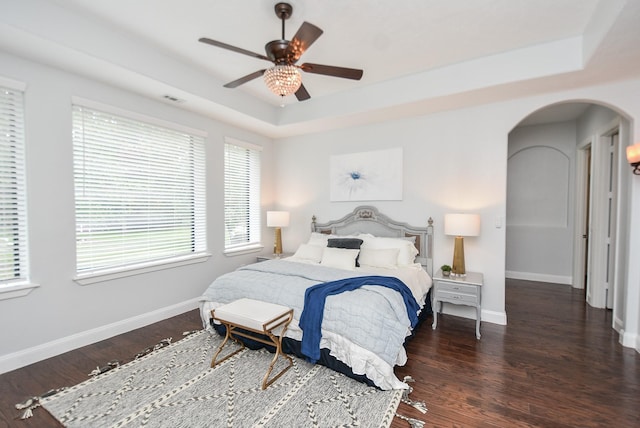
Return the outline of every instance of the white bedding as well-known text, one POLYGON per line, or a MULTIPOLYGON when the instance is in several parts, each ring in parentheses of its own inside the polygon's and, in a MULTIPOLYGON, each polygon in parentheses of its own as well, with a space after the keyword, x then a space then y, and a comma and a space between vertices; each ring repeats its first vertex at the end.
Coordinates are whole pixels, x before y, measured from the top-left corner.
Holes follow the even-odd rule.
MULTIPOLYGON (((343 335, 323 329, 321 343, 321 348, 330 349, 331 355, 349 366, 355 374, 365 375, 382 389, 402 389, 407 388, 406 384, 397 379, 393 371, 393 365, 404 365, 406 361, 406 352, 401 343, 395 351, 392 358, 386 360, 380 356, 357 344, 343 335)), ((415 264, 390 269, 365 266, 342 272, 338 269, 325 268, 335 271, 338 275, 348 277, 367 275, 393 276, 404 282, 411 291, 420 307, 424 305, 426 296, 431 286, 431 279, 421 265, 415 264)), ((202 298, 201 311, 204 327, 209 328, 209 315, 211 310, 236 298, 243 297, 251 297, 251 295, 243 296, 243 293, 249 294, 253 288, 249 287, 246 282, 240 286, 216 288, 215 281, 202 298), (246 292, 237 290, 246 286, 246 292)), ((302 339, 302 331, 298 324, 301 311, 299 297, 279 294, 274 288, 273 292, 262 297, 265 301, 272 298, 275 303, 286 304, 294 308, 294 318, 287 331, 286 336, 298 341, 302 339)), ((291 258, 282 259, 289 262, 295 262, 315 265, 320 268, 318 263, 291 258)), ((330 301, 340 296, 328 296, 327 301, 327 309, 331 305, 330 301)), ((405 337, 412 332, 407 327, 405 332, 401 332, 405 337)), ((376 286, 364 286, 363 289, 376 286)))

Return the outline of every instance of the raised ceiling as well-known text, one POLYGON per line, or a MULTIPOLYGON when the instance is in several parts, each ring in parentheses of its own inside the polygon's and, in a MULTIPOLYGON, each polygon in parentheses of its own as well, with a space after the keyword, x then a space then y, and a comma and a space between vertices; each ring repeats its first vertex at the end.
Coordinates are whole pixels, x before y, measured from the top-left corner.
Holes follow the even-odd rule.
POLYGON ((282 100, 268 91, 260 78, 234 89, 223 88, 223 84, 270 65, 264 61, 199 43, 199 37, 207 37, 262 54, 266 42, 280 38, 282 27, 273 10, 275 2, 260 0, 224 1, 200 0, 112 0, 105 2, 90 0, 0 0, 0 49, 73 71, 159 100, 165 95, 180 99, 179 106, 274 137, 279 137, 432 111, 506 99, 550 90, 640 76, 640 0, 351 0, 292 0, 293 15, 286 23, 286 39, 290 39, 304 20, 324 29, 324 33, 307 51, 300 61, 364 69, 363 79, 356 81, 303 73, 303 81, 312 98, 300 103, 292 95, 282 100))

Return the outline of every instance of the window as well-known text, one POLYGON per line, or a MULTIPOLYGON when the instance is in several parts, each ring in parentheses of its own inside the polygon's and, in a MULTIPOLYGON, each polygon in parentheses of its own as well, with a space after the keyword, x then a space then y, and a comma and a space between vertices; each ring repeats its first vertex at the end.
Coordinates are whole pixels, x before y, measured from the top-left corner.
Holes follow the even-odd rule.
POLYGON ((28 279, 27 249, 26 202, 25 179, 24 144, 23 91, 0 87, 0 288, 19 281, 24 281, 28 279))
POLYGON ((231 252, 260 246, 260 232, 261 228, 260 215, 260 147, 227 138, 225 146, 225 190, 224 199, 225 221, 225 251, 231 252))
POLYGON ((204 136, 194 134, 198 131, 185 131, 149 118, 140 118, 132 113, 111 113, 96 109, 91 106, 73 105, 73 131, 76 230, 77 272, 80 278, 85 274, 91 275, 168 263, 204 253, 206 249, 204 136))

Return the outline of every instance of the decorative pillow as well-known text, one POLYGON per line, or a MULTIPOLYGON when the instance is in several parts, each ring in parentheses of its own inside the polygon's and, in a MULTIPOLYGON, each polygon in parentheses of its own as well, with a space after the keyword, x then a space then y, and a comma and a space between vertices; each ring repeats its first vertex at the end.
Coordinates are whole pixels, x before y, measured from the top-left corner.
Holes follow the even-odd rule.
POLYGON ((316 245, 305 244, 301 244, 298 248, 293 257, 294 258, 305 260, 313 261, 318 264, 321 261, 324 249, 324 247, 316 245))
POLYGON ((398 267, 397 263, 400 250, 396 248, 384 249, 373 249, 361 248, 359 256, 359 262, 361 266, 381 267, 382 268, 395 269, 398 267))
MULTIPOLYGON (((356 238, 330 238, 327 243, 327 247, 334 248, 355 249, 360 250, 363 240, 356 238)), ((358 267, 360 266, 359 261, 357 256, 355 262, 355 266, 358 267)))
POLYGON ((354 249, 347 249, 330 247, 326 247, 325 246, 320 264, 324 266, 348 270, 354 270, 355 266, 355 260, 360 250, 354 249))
POLYGON ((410 240, 400 238, 382 237, 373 237, 365 235, 364 236, 362 248, 371 249, 388 249, 395 248, 399 250, 397 265, 401 266, 405 266, 413 264, 418 251, 410 240))

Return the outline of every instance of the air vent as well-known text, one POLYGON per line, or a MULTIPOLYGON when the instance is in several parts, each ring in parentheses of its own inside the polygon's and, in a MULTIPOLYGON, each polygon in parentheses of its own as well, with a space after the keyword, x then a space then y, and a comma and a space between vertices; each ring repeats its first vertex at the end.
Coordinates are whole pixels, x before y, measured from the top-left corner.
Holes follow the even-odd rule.
POLYGON ((170 101, 176 103, 182 103, 186 101, 184 100, 171 95, 163 95, 163 98, 168 101, 170 101))

